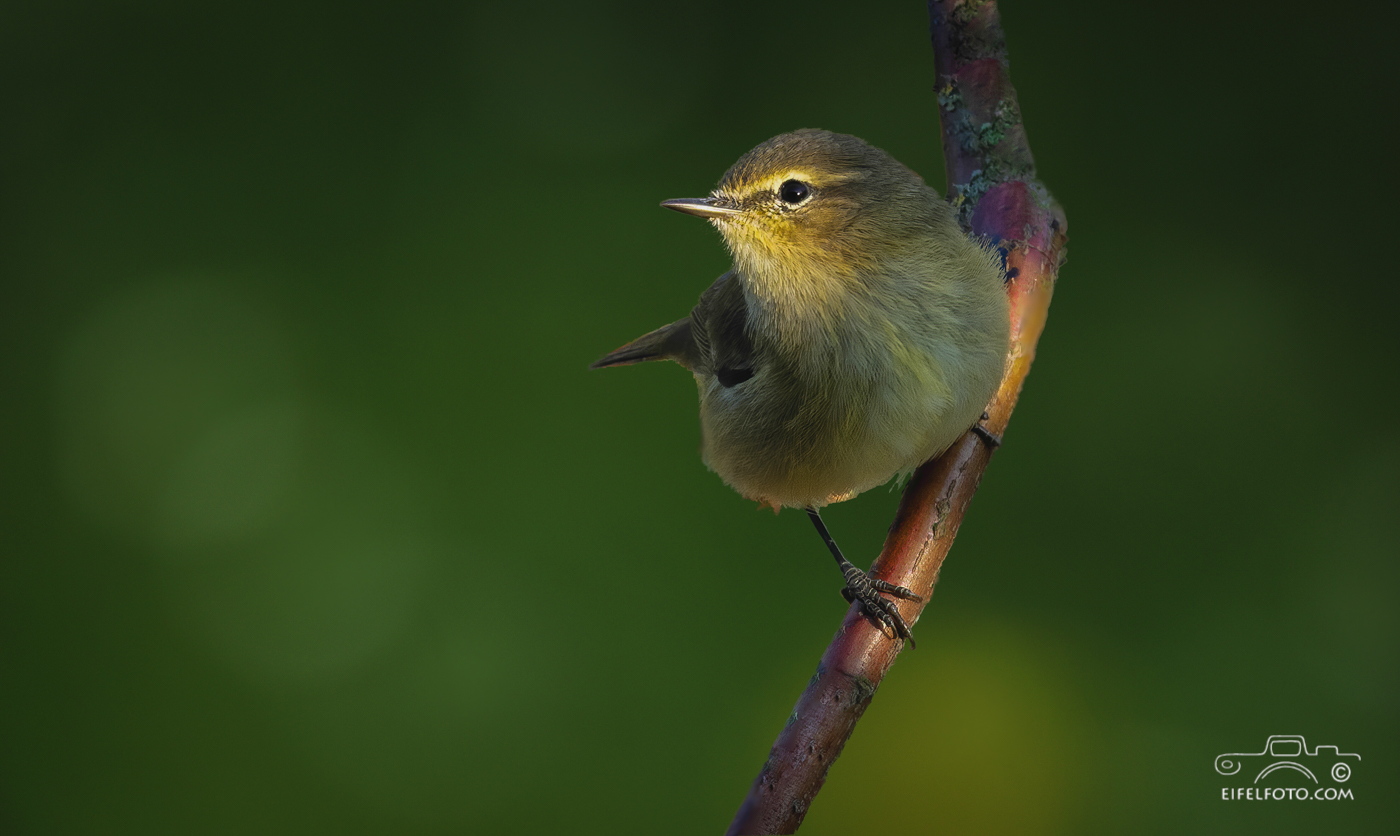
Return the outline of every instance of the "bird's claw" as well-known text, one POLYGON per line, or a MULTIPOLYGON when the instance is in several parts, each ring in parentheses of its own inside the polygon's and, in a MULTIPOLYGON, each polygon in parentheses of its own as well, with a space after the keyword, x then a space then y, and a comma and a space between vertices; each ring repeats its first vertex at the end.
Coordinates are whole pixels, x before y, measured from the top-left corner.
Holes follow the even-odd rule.
POLYGON ((858 570, 845 572, 847 586, 841 590, 843 597, 849 602, 859 602, 866 615, 884 632, 886 627, 899 639, 907 640, 911 646, 915 646, 910 629, 894 603, 880 594, 885 593, 904 600, 922 602, 923 598, 907 588, 873 577, 858 570))
POLYGON ((990 416, 984 411, 981 416, 980 420, 971 427, 970 431, 977 435, 990 450, 994 450, 1002 444, 1002 440, 1000 436, 991 432, 987 427, 983 426, 981 422, 989 420, 990 416))

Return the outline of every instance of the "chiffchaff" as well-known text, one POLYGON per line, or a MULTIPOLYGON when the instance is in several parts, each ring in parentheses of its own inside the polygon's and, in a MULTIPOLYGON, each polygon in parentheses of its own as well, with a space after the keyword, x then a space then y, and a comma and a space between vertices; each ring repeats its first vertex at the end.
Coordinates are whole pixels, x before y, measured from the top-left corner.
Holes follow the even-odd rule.
POLYGON ((732 269, 709 286, 690 315, 632 341, 595 362, 594 368, 670 358, 692 372, 699 387, 703 461, 742 496, 773 507, 804 507, 837 560, 847 585, 842 593, 901 638, 909 638, 909 629, 893 603, 879 593, 919 601, 911 591, 867 575, 841 556, 817 510, 905 474, 942 452, 977 423, 1003 374, 1009 339, 1009 313, 999 258, 994 251, 968 238, 958 226, 952 208, 917 175, 889 155, 853 136, 802 129, 770 139, 740 158, 708 198, 668 200, 662 206, 708 219, 719 230, 735 261, 732 269))

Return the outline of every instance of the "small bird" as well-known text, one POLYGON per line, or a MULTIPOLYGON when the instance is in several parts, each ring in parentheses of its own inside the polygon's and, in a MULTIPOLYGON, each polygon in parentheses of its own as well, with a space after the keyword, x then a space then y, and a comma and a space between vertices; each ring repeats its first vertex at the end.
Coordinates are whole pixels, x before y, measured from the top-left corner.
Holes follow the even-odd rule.
POLYGON ((921 601, 911 590, 870 576, 844 558, 820 516, 820 508, 908 474, 976 426, 1002 377, 1009 343, 1009 316, 1002 264, 996 252, 963 234, 949 205, 915 173, 881 150, 853 136, 806 128, 774 137, 749 151, 728 170, 708 198, 664 200, 661 206, 707 219, 718 229, 733 258, 733 267, 706 289, 689 315, 626 344, 591 364, 595 368, 671 359, 692 372, 699 388, 703 462, 741 495, 767 506, 804 508, 843 572, 846 600, 860 602, 868 617, 903 640, 911 634, 894 603, 880 594, 921 601))

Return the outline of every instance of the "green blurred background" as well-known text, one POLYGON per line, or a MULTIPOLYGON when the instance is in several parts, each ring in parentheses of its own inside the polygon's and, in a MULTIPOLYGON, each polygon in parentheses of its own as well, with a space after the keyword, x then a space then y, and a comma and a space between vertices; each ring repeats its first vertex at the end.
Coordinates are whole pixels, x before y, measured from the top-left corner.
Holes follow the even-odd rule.
MULTIPOLYGON (((103 3, 8 2, 0 11, 1 538, 0 832, 20 834, 719 833, 728 822, 844 611, 835 571, 803 515, 758 513, 700 465, 693 382, 674 365, 588 373, 595 356, 684 313, 727 262, 714 231, 655 203, 705 193, 734 158, 767 136, 806 125, 860 134, 944 186, 923 4, 103 3)), ((926 614, 808 816, 803 833, 1398 832, 1400 459, 1394 356, 1395 82, 1392 6, 1043 3, 1005 3, 1014 74, 1040 171, 1070 216, 1071 248, 1035 370, 926 614), (1350 802, 1222 802, 1213 759, 1291 732, 1362 755, 1350 802)), ((828 512, 836 536, 861 563, 878 550, 898 495, 881 489, 828 512)))

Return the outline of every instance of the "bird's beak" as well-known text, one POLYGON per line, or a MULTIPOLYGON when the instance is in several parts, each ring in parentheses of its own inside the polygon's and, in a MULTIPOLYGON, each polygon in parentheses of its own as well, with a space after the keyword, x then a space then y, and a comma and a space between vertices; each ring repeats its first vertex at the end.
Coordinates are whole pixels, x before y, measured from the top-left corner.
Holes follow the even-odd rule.
POLYGON ((707 197, 701 198, 674 199, 663 201, 660 205, 680 212, 705 218, 720 219, 743 213, 731 200, 725 198, 707 197))

